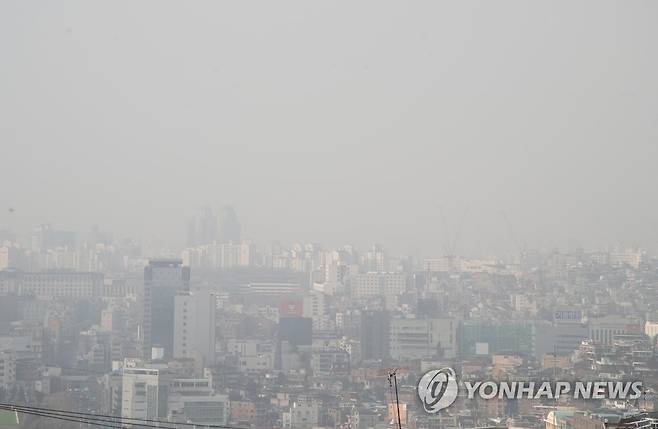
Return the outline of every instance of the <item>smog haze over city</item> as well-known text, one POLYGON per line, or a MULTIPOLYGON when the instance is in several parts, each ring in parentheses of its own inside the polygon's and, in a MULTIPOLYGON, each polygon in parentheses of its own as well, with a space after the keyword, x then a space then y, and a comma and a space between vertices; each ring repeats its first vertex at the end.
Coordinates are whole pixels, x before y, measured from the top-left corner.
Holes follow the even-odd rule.
POLYGON ((2 214, 2 223, 27 232, 34 224, 52 222, 67 229, 84 230, 98 224, 120 237, 156 238, 172 247, 184 244, 183 220, 201 206, 235 205, 250 239, 360 244, 385 243, 401 252, 422 256, 438 256, 448 235, 463 221, 460 250, 486 256, 515 249, 502 214, 506 215, 520 241, 540 248, 599 247, 619 244, 655 247, 658 206, 652 197, 656 156, 657 67, 654 54, 656 5, 649 2, 614 3, 440 2, 361 2, 354 4, 323 2, 202 2, 191 5, 149 1, 130 4, 74 2, 7 2, 2 5, 0 43, 3 51, 0 111, 0 136, 3 142, 2 199, 17 211, 2 214))
POLYGON ((359 1, 6 1, 0 8, 0 429, 105 427, 345 429, 646 429, 658 429, 658 123, 658 3, 647 1, 359 1))

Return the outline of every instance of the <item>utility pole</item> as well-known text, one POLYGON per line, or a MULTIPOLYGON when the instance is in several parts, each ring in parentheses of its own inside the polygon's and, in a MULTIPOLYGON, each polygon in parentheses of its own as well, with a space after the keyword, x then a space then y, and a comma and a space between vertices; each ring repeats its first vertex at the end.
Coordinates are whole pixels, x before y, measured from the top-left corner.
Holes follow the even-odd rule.
POLYGON ((391 370, 393 371, 389 371, 388 377, 389 379, 389 388, 393 389, 393 384, 395 391, 395 396, 397 412, 398 429, 402 429, 401 422, 400 408, 398 392, 397 378, 396 369, 391 370), (394 380, 392 385, 391 380, 394 380))

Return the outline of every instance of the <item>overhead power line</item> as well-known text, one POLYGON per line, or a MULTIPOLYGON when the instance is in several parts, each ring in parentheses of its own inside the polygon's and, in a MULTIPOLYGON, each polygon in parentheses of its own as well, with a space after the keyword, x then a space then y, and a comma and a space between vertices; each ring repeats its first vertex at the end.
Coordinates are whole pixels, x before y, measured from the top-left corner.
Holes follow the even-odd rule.
POLYGON ((119 423, 117 425, 89 420, 81 417, 75 417, 69 418, 62 414, 58 414, 42 413, 34 411, 28 411, 15 409, 8 407, 0 407, 0 409, 14 411, 18 413, 23 414, 34 416, 47 418, 60 421, 66 421, 78 423, 84 423, 90 425, 102 427, 115 428, 121 429, 125 428, 126 424, 133 424, 131 423, 119 423))
POLYGON ((61 419, 78 422, 87 423, 93 425, 108 427, 122 428, 129 424, 138 427, 150 427, 162 429, 175 429, 180 426, 187 426, 218 429, 246 429, 233 426, 197 423, 177 422, 171 422, 162 420, 144 419, 125 417, 113 415, 107 415, 79 412, 57 409, 27 406, 7 403, 0 403, 0 409, 10 410, 25 414, 57 419, 61 419), (120 426, 110 425, 107 420, 111 422, 120 423, 120 426), (176 426, 163 426, 163 424, 173 424, 176 426))

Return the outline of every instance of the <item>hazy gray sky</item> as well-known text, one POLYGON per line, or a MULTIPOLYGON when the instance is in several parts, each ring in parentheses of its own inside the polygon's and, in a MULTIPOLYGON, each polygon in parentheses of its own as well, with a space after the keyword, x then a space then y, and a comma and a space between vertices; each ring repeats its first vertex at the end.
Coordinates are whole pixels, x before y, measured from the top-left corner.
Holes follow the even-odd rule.
POLYGON ((526 2, 249 1, 177 2, 161 1, 49 2, 3 1, 0 5, 0 199, 17 212, 0 211, 0 224, 27 231, 33 223, 48 221, 62 228, 84 229, 95 223, 119 236, 164 236, 174 244, 182 241, 185 219, 197 206, 234 204, 246 235, 255 239, 312 240, 333 244, 381 242, 396 250, 440 254, 445 235, 440 206, 447 213, 449 229, 458 224, 459 213, 467 206, 460 249, 485 252, 513 247, 500 211, 505 211, 519 239, 531 245, 566 247, 571 241, 589 247, 618 242, 658 245, 658 202, 656 197, 658 141, 658 2, 526 2))

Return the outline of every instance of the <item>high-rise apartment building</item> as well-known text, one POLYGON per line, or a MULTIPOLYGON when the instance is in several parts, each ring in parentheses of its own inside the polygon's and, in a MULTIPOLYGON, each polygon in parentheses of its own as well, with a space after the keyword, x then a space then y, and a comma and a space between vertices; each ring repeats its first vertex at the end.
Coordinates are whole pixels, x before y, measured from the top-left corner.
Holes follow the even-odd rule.
POLYGON ((219 224, 218 241, 221 243, 226 243, 231 242, 238 243, 241 239, 241 227, 236 214, 234 208, 230 206, 224 206, 219 215, 219 224))
POLYGON ((311 291, 311 292, 304 294, 302 298, 302 316, 311 319, 313 324, 313 330, 318 331, 323 329, 325 320, 325 302, 323 293, 315 291, 311 291))
POLYGON ((54 230, 50 224, 43 224, 35 227, 32 234, 32 251, 41 252, 51 248, 62 247, 74 248, 76 243, 76 237, 74 232, 70 231, 54 230))
POLYGON ((215 216, 211 207, 203 207, 197 214, 196 216, 188 221, 187 230, 187 245, 192 246, 208 244, 215 242, 218 238, 218 221, 217 216, 215 216))
POLYGON ((175 297, 174 328, 174 341, 173 358, 196 358, 201 359, 203 364, 210 366, 215 363, 215 318, 216 300, 214 296, 206 291, 184 293, 175 297))
POLYGON ((21 295, 30 295, 42 298, 58 298, 75 300, 89 298, 101 295, 104 282, 104 274, 99 273, 58 271, 26 272, 14 270, 0 272, 0 295, 10 293, 21 295))
POLYGON ((407 278, 404 273, 390 272, 368 272, 366 273, 358 274, 351 276, 351 291, 353 297, 384 296, 396 296, 405 292, 407 278))

